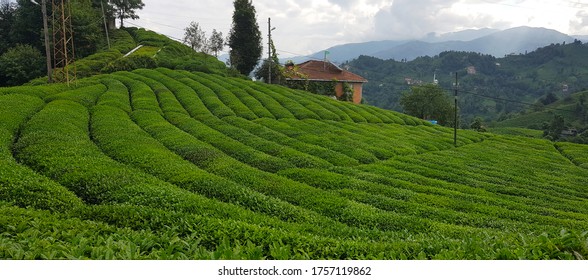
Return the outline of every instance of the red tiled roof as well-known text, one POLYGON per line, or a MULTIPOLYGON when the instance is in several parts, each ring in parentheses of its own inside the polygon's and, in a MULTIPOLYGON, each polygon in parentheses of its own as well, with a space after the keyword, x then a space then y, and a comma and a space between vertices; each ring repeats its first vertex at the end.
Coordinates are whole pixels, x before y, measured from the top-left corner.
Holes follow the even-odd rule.
MULTIPOLYGON (((358 75, 342 69, 331 63, 332 62, 327 62, 315 60, 311 60, 297 65, 297 72, 301 73, 306 76, 305 78, 309 80, 322 81, 330 81, 335 80, 343 82, 359 82, 364 83, 368 81, 366 79, 358 75)), ((293 77, 290 79, 298 80, 303 78, 297 77, 293 77)))

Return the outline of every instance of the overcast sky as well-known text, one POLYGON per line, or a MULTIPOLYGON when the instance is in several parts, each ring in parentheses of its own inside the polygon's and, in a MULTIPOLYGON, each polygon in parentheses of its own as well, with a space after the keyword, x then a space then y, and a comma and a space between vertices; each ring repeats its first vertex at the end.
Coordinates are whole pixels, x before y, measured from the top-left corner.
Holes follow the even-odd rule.
MULTIPOLYGON (((264 37, 264 45, 267 41, 267 18, 272 17, 272 26, 276 28, 272 33, 278 52, 283 57, 311 54, 335 45, 376 40, 420 38, 432 32, 439 34, 467 29, 489 28, 504 29, 521 26, 543 27, 557 30, 570 35, 588 35, 588 0, 286 0, 282 1, 270 0, 253 0, 260 29, 264 37)), ((141 19, 130 22, 166 35, 182 39, 184 33, 183 29, 192 21, 198 22, 209 36, 214 28, 226 35, 230 29, 232 20, 233 0, 177 0, 173 1, 155 0, 143 0, 145 7, 139 13, 141 19)))

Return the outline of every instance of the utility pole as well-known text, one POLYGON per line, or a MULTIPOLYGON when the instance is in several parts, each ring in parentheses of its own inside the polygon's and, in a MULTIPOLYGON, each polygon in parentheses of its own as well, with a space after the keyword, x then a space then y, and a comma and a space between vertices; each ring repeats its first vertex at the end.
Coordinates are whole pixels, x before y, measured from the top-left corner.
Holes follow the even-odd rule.
POLYGON ((73 32, 71 21, 71 0, 53 0, 52 4, 53 20, 53 42, 54 60, 55 66, 54 70, 55 80, 59 82, 67 82, 68 87, 71 81, 76 80, 76 67, 74 63, 75 53, 74 49, 73 32))
POLYGON ((107 21, 106 19, 105 12, 104 8, 103 1, 100 1, 102 12, 103 14, 103 18, 105 30, 107 41, 108 46, 109 50, 111 48, 109 36, 108 29, 107 21))
POLYGON ((268 84, 271 84, 272 82, 272 76, 271 72, 272 68, 272 59, 271 46, 272 42, 271 35, 271 31, 273 30, 271 27, 271 18, 268 18, 268 84))
POLYGON ((458 115, 457 111, 458 99, 458 85, 459 87, 458 80, 458 74, 456 70, 455 75, 455 80, 454 91, 455 89, 454 96, 454 146, 457 147, 457 136, 458 118, 457 120, 458 115))
MULTIPOLYGON (((48 83, 52 83, 53 82, 52 77, 52 65, 51 54, 49 38, 48 23, 46 4, 46 0, 42 0, 41 5, 42 14, 43 18, 44 34, 45 48, 47 73, 48 77, 48 83)), ((34 2, 32 3, 34 3, 38 5, 38 3, 34 2)))

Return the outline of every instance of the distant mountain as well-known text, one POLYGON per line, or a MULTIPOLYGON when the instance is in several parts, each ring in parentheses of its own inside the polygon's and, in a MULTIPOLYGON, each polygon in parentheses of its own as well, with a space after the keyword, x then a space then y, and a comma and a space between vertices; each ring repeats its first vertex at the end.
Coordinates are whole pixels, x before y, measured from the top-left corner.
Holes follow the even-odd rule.
POLYGON ((583 42, 588 42, 588 35, 574 35, 571 37, 573 37, 583 42))
POLYGON ((406 43, 409 41, 399 41, 388 40, 384 41, 376 41, 361 43, 353 43, 335 46, 308 56, 298 56, 289 58, 285 60, 291 60, 296 63, 300 63, 312 59, 323 59, 325 51, 329 51, 328 59, 333 62, 340 64, 358 57, 362 55, 368 55, 383 51, 406 43))
POLYGON ((442 34, 438 36, 435 34, 429 34, 425 39, 424 37, 421 41, 432 43, 438 42, 457 41, 469 41, 477 39, 501 31, 497 29, 484 28, 482 29, 470 29, 461 31, 442 34))
MULTIPOLYGON (((557 31, 543 28, 523 27, 517 27, 502 31, 491 29, 466 30, 462 31, 437 35, 433 33, 419 40, 405 41, 377 41, 362 43, 355 43, 336 46, 329 48, 328 59, 336 63, 343 63, 354 59, 362 55, 371 56, 382 59, 409 60, 424 56, 433 56, 445 51, 466 51, 492 55, 496 57, 502 57, 506 55, 524 53, 533 51, 540 47, 555 43, 572 42, 577 38, 584 41, 588 41, 588 36, 576 36, 572 37, 557 31)), ((313 58, 321 60, 324 56, 324 50, 311 55, 289 58, 284 60, 292 60, 297 63, 313 58)))
POLYGON ((502 31, 495 32, 477 39, 469 41, 454 41, 433 43, 418 41, 411 42, 372 54, 372 56, 383 59, 391 59, 400 60, 404 59, 411 60, 423 56, 433 56, 445 51, 463 51, 487 54, 497 57, 502 57, 509 54, 515 54, 531 52, 540 47, 555 43, 572 42, 576 39, 557 31, 543 28, 518 27, 502 31))

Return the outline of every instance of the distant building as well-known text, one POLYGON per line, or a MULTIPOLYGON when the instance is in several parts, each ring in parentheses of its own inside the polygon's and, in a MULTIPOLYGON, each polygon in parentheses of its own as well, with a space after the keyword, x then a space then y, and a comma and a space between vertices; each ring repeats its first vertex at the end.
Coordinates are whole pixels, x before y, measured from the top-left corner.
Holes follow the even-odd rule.
POLYGON ((285 79, 289 81, 329 82, 336 82, 334 96, 339 97, 343 96, 345 88, 344 85, 347 84, 353 91, 352 101, 357 104, 361 103, 362 98, 363 84, 367 82, 365 78, 346 70, 342 69, 329 61, 309 60, 309 61, 296 65, 286 65, 289 70, 296 69, 294 73, 285 79))
POLYGON ((470 75, 475 75, 477 74, 477 70, 476 67, 472 66, 468 66, 470 67, 467 67, 467 73, 470 75))

